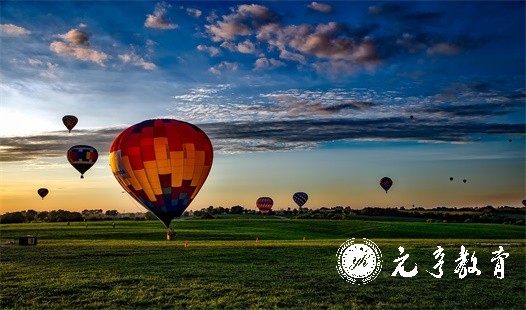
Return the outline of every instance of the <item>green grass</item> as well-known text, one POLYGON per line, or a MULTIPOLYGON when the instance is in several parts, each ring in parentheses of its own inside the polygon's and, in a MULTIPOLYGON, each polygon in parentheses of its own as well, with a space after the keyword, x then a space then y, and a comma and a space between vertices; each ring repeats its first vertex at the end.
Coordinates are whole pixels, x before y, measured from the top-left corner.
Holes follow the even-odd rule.
POLYGON ((354 221, 288 220, 270 219, 248 219, 184 220, 175 222, 177 241, 164 241, 165 230, 159 222, 118 221, 114 230, 109 222, 91 222, 86 229, 83 223, 29 224, 0 225, 1 253, 0 270, 0 309, 107 309, 184 308, 207 309, 273 309, 277 308, 318 309, 524 309, 526 305, 526 247, 524 227, 511 225, 354 221), (343 242, 352 237, 370 239, 377 243, 383 253, 383 269, 377 279, 366 285, 354 286, 341 279, 336 270, 336 251, 343 242), (476 252, 481 276, 468 275, 464 280, 453 273, 461 244, 476 252), (403 246, 410 255, 406 269, 418 263, 419 273, 413 278, 390 277, 397 264, 392 261, 398 257, 398 246, 403 246), (500 243, 510 255, 505 261, 505 279, 499 280, 493 276, 492 253, 500 243), (436 262, 432 254, 438 244, 445 248, 444 278, 434 279, 425 270, 431 270, 436 262), (6 244, 9 240, 25 234, 38 235, 38 246, 22 246, 6 244), (184 248, 184 241, 189 239, 189 249, 184 248))

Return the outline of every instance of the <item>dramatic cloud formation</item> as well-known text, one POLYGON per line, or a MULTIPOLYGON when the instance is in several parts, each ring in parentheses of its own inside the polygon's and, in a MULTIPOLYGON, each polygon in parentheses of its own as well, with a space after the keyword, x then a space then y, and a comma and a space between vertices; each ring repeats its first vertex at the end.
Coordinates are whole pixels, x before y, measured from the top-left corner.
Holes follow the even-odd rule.
MULTIPOLYGON (((321 120, 300 120, 249 122, 241 121, 201 124, 197 125, 205 131, 210 138, 216 152, 225 153, 271 151, 289 151, 299 149, 312 149, 317 147, 322 143, 337 141, 365 140, 404 141, 464 142, 475 141, 474 136, 501 134, 525 134, 525 128, 523 124, 487 124, 475 122, 449 122, 426 120, 419 120, 417 124, 406 119, 394 118, 372 120, 329 119, 321 120)), ((113 139, 125 128, 113 128, 88 131, 78 129, 75 137, 60 132, 56 132, 35 136, 0 138, 0 162, 24 161, 41 158, 43 153, 48 157, 63 157, 66 150, 78 140, 80 135, 85 144, 94 146, 99 152, 99 156, 106 156, 113 139)))
POLYGON ((322 13, 328 13, 332 12, 332 8, 330 5, 322 3, 314 2, 308 5, 308 8, 322 13))
POLYGON ((165 30, 175 29, 179 26, 170 21, 167 16, 167 10, 169 6, 164 3, 158 3, 155 8, 154 14, 148 14, 146 20, 144 24, 145 27, 149 28, 165 30))
POLYGON ((20 36, 29 35, 31 32, 23 27, 17 26, 13 24, 0 24, 0 36, 9 36, 13 37, 20 36))

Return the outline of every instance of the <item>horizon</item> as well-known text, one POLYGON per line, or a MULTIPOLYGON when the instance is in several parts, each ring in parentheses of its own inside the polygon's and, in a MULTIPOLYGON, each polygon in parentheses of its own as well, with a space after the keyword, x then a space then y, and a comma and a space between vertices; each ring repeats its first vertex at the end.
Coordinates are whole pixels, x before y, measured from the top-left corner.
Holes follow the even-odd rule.
POLYGON ((322 2, 265 2, 133 1, 122 7, 122 2, 47 1, 33 2, 0 1, 1 68, 0 159, 0 213, 21 209, 78 211, 86 209, 121 210, 142 209, 120 186, 109 167, 109 149, 116 136, 127 127, 147 119, 171 118, 197 125, 210 137, 215 157, 208 178, 187 211, 220 205, 239 206, 256 210, 256 200, 263 196, 273 197, 275 207, 296 206, 291 196, 300 190, 310 196, 305 206, 341 205, 359 209, 367 207, 448 207, 501 206, 522 207, 526 185, 526 5, 523 1, 423 2, 332 1, 322 2), (88 144, 98 149, 98 160, 82 179, 66 158, 68 148, 88 144), (78 123, 69 134, 61 120, 64 115, 77 115, 78 123), (378 182, 386 175, 394 181, 387 195, 378 182), (42 200, 36 190, 46 187, 50 193, 42 200))

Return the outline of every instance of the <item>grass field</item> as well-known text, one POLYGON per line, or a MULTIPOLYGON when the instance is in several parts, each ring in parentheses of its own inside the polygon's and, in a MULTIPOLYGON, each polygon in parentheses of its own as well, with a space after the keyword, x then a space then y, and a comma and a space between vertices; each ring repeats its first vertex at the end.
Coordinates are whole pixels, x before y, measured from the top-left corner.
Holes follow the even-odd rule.
POLYGON ((269 219, 237 219, 187 220, 174 222, 178 233, 176 241, 164 241, 165 230, 158 221, 117 221, 114 230, 109 222, 91 222, 86 229, 84 223, 24 224, 0 225, 1 252, 0 309, 111 309, 181 308, 270 309, 281 308, 314 309, 526 309, 526 246, 524 226, 507 225, 369 221, 294 220, 269 219), (377 279, 367 285, 357 286, 345 282, 336 271, 336 251, 344 241, 353 238, 369 238, 380 247, 383 255, 383 268, 377 279), (454 272, 461 244, 471 252, 475 250, 481 275, 469 274, 462 280, 454 272), (411 255, 405 265, 407 271, 418 263, 418 274, 413 278, 391 277, 400 245, 411 255), (500 244, 510 255, 505 261, 505 279, 497 279, 493 274, 495 263, 490 260, 500 244), (436 261, 432 254, 439 244, 445 249, 444 277, 434 279, 426 270, 432 271, 436 261), (19 246, 8 242, 24 234, 38 235, 38 246, 19 246), (190 247, 183 247, 187 239, 190 247))

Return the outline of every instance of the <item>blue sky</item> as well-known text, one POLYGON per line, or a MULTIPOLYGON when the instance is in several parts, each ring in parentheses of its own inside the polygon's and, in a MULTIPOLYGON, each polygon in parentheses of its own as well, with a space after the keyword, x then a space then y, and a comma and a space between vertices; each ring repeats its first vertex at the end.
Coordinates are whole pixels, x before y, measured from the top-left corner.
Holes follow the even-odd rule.
MULTIPOLYGON (((0 157, 3 175, 16 178, 21 163, 34 179, 59 184, 69 179, 52 169, 68 169, 62 154, 72 144, 91 144, 99 150, 100 184, 115 183, 113 191, 105 196, 107 209, 122 202, 112 193, 119 190, 107 166, 107 151, 114 137, 124 128, 149 118, 170 117, 198 124, 210 137, 217 155, 209 179, 193 205, 242 205, 252 208, 258 196, 274 196, 282 208, 292 206, 292 192, 310 189, 312 206, 339 204, 360 207, 371 205, 399 206, 416 204, 431 207, 438 205, 519 204, 525 195, 525 6, 523 1, 403 2, 346 1, 326 2, 262 2, 38 1, 1 1, 0 6, 1 74, 0 157), (389 202, 382 195, 376 180, 390 173, 395 183, 389 202), (67 136, 60 120, 66 113, 79 116, 79 125, 67 136), (439 182, 451 175, 473 180, 461 190, 439 182), (306 172, 317 171, 315 179, 306 172)), ((2 208, 24 208, 22 200, 23 184, 2 176, 2 208)), ((25 185, 32 196, 35 184, 25 185)))

